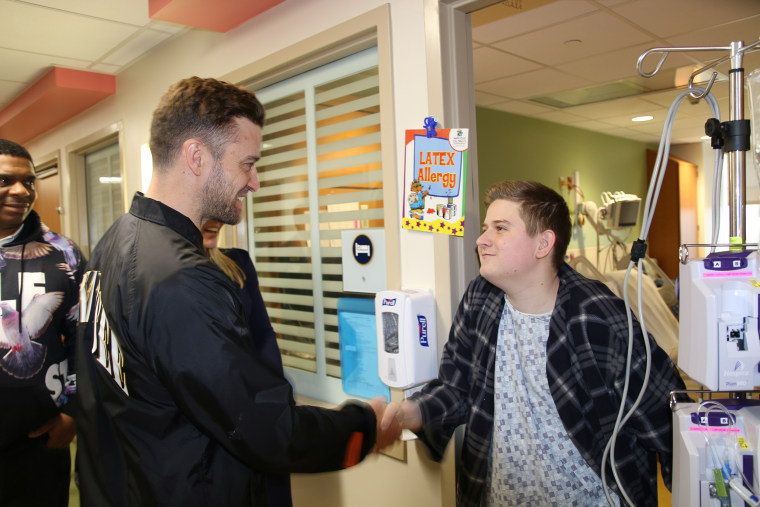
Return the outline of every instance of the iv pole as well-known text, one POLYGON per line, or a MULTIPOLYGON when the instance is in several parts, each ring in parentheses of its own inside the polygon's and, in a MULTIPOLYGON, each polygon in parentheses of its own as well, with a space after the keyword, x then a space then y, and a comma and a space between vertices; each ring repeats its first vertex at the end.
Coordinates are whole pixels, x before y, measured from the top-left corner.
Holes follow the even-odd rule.
MULTIPOLYGON (((760 48, 760 40, 744 47, 743 41, 736 41, 727 46, 664 48, 653 48, 643 53, 638 59, 637 68, 640 75, 648 78, 654 76, 660 69, 669 53, 676 52, 709 51, 729 51, 729 54, 693 72, 689 79, 689 89, 693 88, 693 81, 696 76, 730 59, 731 65, 729 72, 729 121, 721 123, 713 117, 706 122, 705 132, 712 137, 712 147, 716 149, 723 148, 728 154, 728 175, 729 235, 731 244, 744 244, 746 233, 746 153, 750 148, 750 129, 749 120, 744 119, 744 76, 743 61, 744 53, 760 48), (662 54, 654 70, 650 73, 643 71, 643 60, 651 54, 662 54)), ((714 71, 704 93, 691 92, 691 96, 696 99, 702 99, 708 94, 717 76, 714 71)), ((712 205, 717 207, 719 202, 712 205)))

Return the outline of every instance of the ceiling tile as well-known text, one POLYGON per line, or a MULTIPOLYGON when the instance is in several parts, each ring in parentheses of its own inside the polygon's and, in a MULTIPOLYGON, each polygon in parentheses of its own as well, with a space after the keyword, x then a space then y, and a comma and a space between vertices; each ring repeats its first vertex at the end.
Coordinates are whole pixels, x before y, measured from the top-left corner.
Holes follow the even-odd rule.
MULTIPOLYGON (((581 76, 600 83, 615 81, 633 77, 638 77, 637 62, 640 56, 646 51, 656 46, 653 41, 618 50, 600 53, 569 63, 555 66, 556 68, 570 74, 581 76)), ((661 71, 682 66, 691 65, 691 61, 682 55, 672 54, 666 60, 661 71)), ((644 71, 651 71, 659 60, 654 54, 644 59, 644 71)))
POLYGON ((639 115, 620 115, 604 118, 605 122, 616 127, 630 128, 634 128, 639 125, 656 125, 655 129, 661 129, 667 114, 665 110, 660 109, 660 110, 639 114, 641 115, 648 114, 653 116, 653 120, 646 122, 633 122, 632 118, 639 115))
POLYGON ((18 93, 19 88, 17 83, 1 80, 0 81, 0 108, 4 107, 13 100, 18 93))
POLYGON ((543 113, 539 113, 534 115, 535 118, 552 122, 554 122, 566 125, 572 125, 583 122, 588 121, 588 119, 576 115, 563 110, 552 110, 543 113))
POLYGON ((633 116, 649 113, 654 110, 664 111, 664 109, 643 100, 633 97, 627 97, 614 101, 614 106, 608 101, 587 104, 566 108, 566 111, 585 118, 600 119, 612 118, 616 116, 625 117, 629 119, 633 116))
POLYGON ((564 90, 588 86, 590 81, 570 76, 553 69, 546 68, 481 84, 477 88, 481 91, 514 99, 539 96, 564 90))
POLYGON ((0 47, 50 55, 87 60, 96 60, 106 51, 127 38, 137 30, 134 26, 82 16, 40 7, 12 2, 7 2, 2 5, 4 14, 0 18, 0 47))
POLYGON ((179 32, 191 29, 190 27, 185 26, 159 20, 151 20, 146 26, 154 30, 160 31, 168 33, 175 34, 179 32))
POLYGON ((507 76, 521 73, 540 68, 540 65, 489 47, 481 47, 473 51, 473 56, 474 74, 477 78, 476 84, 507 76))
POLYGON ((589 130, 600 131, 605 131, 610 130, 616 128, 608 123, 602 121, 594 120, 587 120, 585 121, 575 122, 572 126, 576 128, 581 128, 589 130))
POLYGON ((12 81, 16 81, 20 83, 28 83, 41 77, 42 73, 51 66, 59 66, 73 68, 85 69, 90 63, 89 61, 50 56, 0 48, 0 62, 2 62, 2 80, 12 81))
MULTIPOLYGON (((732 41, 743 41, 745 46, 757 41, 760 36, 760 2, 756 2, 758 7, 756 16, 750 18, 719 25, 711 25, 703 29, 691 31, 680 35, 668 38, 668 42, 673 46, 680 46, 687 47, 696 46, 700 47, 707 46, 729 46, 732 41)), ((706 63, 717 55, 710 53, 694 53, 695 58, 706 63)))
POLYGON ((103 59, 104 63, 120 66, 124 66, 132 62, 157 45, 169 38, 172 34, 146 29, 140 31, 111 53, 106 55, 103 59))
POLYGON ((504 41, 499 42, 492 45, 509 53, 549 65, 555 65, 581 59, 593 55, 647 42, 652 38, 605 12, 601 12, 575 19, 504 41), (569 46, 564 43, 570 40, 578 40, 582 41, 579 45, 569 46))
POLYGON ((549 111, 549 109, 543 106, 533 104, 520 101, 505 101, 507 102, 502 102, 488 106, 492 109, 495 109, 515 114, 534 117, 533 116, 542 112, 549 111))
POLYGON ((479 42, 487 44, 552 25, 596 10, 596 6, 585 0, 561 0, 554 3, 523 12, 516 16, 501 19, 488 24, 473 28, 473 39, 479 42))
POLYGON ((619 128, 612 128, 608 129, 596 130, 597 132, 617 137, 620 137, 634 141, 645 142, 652 142, 652 135, 650 134, 633 131, 629 129, 619 128))
POLYGON ((142 26, 150 21, 148 14, 148 5, 146 1, 126 0, 99 0, 95 1, 89 0, 67 0, 63 2, 59 0, 24 0, 23 3, 53 9, 60 12, 63 7, 66 11, 91 17, 105 19, 138 26, 142 26))
POLYGON ((700 0, 640 0, 636 2, 631 2, 614 7, 615 12, 646 30, 659 37, 668 38, 679 34, 683 34, 733 21, 737 19, 746 17, 748 12, 760 13, 760 3, 756 0, 732 0, 728 1, 700 0))
POLYGON ((611 7, 627 2, 634 1, 636 0, 597 0, 599 4, 603 5, 606 7, 611 7))
POLYGON ((475 99, 476 105, 485 106, 499 102, 503 102, 504 98, 499 96, 486 93, 475 90, 475 99))
POLYGON ((98 63, 90 66, 88 70, 95 72, 107 74, 116 74, 120 71, 121 67, 116 65, 111 65, 102 63, 98 63))

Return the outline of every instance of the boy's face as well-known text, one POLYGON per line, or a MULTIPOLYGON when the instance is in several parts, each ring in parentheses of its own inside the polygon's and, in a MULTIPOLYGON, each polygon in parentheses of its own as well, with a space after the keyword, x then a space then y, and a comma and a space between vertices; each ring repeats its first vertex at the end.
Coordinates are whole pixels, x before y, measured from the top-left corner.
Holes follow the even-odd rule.
POLYGON ((520 205, 512 201, 498 199, 489 205, 484 222, 482 235, 476 241, 481 264, 480 274, 487 280, 506 292, 510 281, 529 273, 535 268, 537 259, 536 255, 540 245, 541 235, 537 234, 533 237, 529 236, 526 230, 525 224, 519 213, 520 205))

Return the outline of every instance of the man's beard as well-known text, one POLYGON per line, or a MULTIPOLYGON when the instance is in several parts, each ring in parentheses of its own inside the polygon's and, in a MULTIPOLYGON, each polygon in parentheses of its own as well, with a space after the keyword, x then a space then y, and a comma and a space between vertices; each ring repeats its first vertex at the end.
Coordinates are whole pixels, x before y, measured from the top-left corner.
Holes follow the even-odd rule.
POLYGON ((203 204, 204 216, 207 220, 212 219, 217 220, 225 224, 234 225, 238 224, 242 220, 241 212, 236 209, 236 199, 230 202, 230 196, 238 194, 230 183, 226 180, 226 176, 222 168, 220 160, 215 160, 213 168, 208 181, 208 185, 203 197, 203 204))

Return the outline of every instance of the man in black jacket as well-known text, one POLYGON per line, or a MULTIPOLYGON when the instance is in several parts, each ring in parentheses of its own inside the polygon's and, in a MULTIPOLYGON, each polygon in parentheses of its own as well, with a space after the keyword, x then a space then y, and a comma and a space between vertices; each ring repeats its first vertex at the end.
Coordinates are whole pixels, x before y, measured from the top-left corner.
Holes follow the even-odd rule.
POLYGON ((80 250, 68 239, 49 230, 32 209, 36 199, 36 176, 31 156, 25 148, 9 140, 0 139, 0 405, 0 505, 5 507, 22 506, 68 506, 70 475, 69 445, 76 433, 73 398, 76 388, 73 360, 78 312, 78 286, 84 271, 80 250))
POLYGON ((316 472, 341 469, 357 463, 374 448, 389 444, 399 433, 398 427, 376 439, 376 428, 385 403, 373 400, 370 405, 346 404, 337 411, 295 404, 288 380, 254 352, 236 286, 204 254, 200 226, 211 218, 231 225, 240 222, 244 196, 260 187, 255 166, 260 157, 264 109, 252 93, 227 83, 194 77, 176 83, 165 94, 153 116, 150 143, 155 170, 146 195, 136 194, 129 213, 119 218, 96 246, 82 284, 83 322, 79 354, 80 409, 78 455, 83 506, 267 505, 260 472, 316 472))

